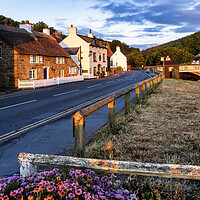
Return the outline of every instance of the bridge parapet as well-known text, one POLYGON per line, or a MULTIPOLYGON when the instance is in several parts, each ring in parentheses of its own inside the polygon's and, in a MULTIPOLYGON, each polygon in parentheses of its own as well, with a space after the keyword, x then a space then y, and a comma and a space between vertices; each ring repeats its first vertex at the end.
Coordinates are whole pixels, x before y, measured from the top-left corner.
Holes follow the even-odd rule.
POLYGON ((179 72, 192 72, 199 71, 200 73, 200 65, 180 65, 179 68, 179 72))

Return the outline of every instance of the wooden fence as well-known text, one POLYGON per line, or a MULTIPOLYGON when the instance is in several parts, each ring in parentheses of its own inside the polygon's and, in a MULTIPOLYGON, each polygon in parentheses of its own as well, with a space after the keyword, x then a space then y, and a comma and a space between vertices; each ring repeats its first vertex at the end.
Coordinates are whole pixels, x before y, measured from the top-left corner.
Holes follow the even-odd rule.
MULTIPOLYGON (((20 164, 20 176, 25 177, 33 172, 37 172, 37 165, 54 166, 66 167, 81 168, 89 168, 95 170, 106 171, 112 173, 118 173, 131 174, 162 177, 173 178, 196 179, 200 179, 200 166, 184 165, 164 164, 146 163, 126 161, 105 160, 75 157, 39 154, 19 153, 18 160, 20 164)), ((106 105, 108 105, 108 117, 109 125, 112 129, 115 123, 115 100, 122 96, 125 96, 125 111, 127 114, 130 103, 130 92, 135 91, 136 99, 137 101, 140 97, 140 94, 145 94, 148 90, 150 88, 161 81, 164 77, 163 74, 156 77, 146 80, 135 85, 131 86, 116 93, 100 101, 77 112, 73 117, 73 128, 75 139, 75 152, 77 156, 84 156, 85 144, 85 118, 106 105), (140 92, 140 86, 141 88, 141 93, 140 92)))
POLYGON ((85 155, 85 118, 103 107, 107 105, 108 105, 108 124, 111 129, 115 126, 115 100, 123 96, 125 96, 125 113, 127 113, 130 105, 130 92, 135 92, 136 98, 135 96, 136 101, 140 98, 140 94, 144 95, 145 93, 149 91, 150 88, 157 84, 164 78, 164 74, 161 74, 157 76, 149 79, 148 79, 137 84, 132 85, 110 96, 98 102, 80 110, 80 111, 76 112, 72 118, 73 128, 73 135, 75 138, 75 156, 82 157, 86 156, 85 155))
POLYGON ((18 160, 20 164, 20 174, 23 178, 27 176, 34 172, 37 172, 37 165, 53 166, 68 167, 88 169, 103 171, 106 171, 112 173, 133 174, 150 176, 154 176, 172 178, 196 179, 200 179, 200 166, 185 165, 163 164, 146 163, 126 161, 106 160, 97 159, 83 158, 64 156, 49 155, 41 154, 37 154, 19 153, 18 160))

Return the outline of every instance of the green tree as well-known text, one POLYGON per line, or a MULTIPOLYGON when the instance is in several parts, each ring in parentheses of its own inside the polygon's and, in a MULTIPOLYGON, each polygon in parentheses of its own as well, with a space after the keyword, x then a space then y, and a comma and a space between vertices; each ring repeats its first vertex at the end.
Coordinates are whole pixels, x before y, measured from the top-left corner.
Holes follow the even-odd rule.
POLYGON ((130 64, 132 69, 134 67, 138 68, 143 66, 142 65, 144 66, 145 64, 145 60, 141 52, 137 50, 135 50, 131 51, 127 56, 129 66, 130 64))
POLYGON ((42 21, 40 21, 34 24, 33 25, 33 30, 40 32, 43 32, 43 29, 46 27, 48 27, 47 24, 42 21))
POLYGON ((9 26, 19 27, 19 22, 18 21, 14 21, 13 19, 5 17, 6 16, 0 15, 0 24, 6 25, 9 26))

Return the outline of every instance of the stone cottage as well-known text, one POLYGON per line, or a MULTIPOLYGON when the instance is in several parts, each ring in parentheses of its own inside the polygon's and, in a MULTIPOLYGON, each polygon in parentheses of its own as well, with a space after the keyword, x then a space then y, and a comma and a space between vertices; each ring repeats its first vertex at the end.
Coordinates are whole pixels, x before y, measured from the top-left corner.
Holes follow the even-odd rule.
POLYGON ((76 63, 72 59, 68 52, 63 49, 57 42, 56 39, 50 36, 50 31, 47 29, 44 30, 45 33, 36 32, 32 30, 31 25, 28 21, 21 23, 19 28, 2 25, 0 23, 0 90, 4 90, 13 89, 18 87, 18 79, 23 80, 29 80, 34 79, 38 80, 51 79, 55 77, 65 77, 77 75, 76 71, 79 70, 73 70, 74 73, 69 74, 69 71, 77 67, 76 63))

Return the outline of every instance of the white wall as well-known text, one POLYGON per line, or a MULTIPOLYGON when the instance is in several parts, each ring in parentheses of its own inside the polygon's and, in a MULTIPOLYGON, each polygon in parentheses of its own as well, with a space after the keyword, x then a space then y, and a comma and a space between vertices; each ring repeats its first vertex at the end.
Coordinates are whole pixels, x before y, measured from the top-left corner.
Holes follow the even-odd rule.
POLYGON ((127 72, 127 58, 121 51, 119 46, 118 48, 117 46, 116 51, 112 56, 111 58, 113 59, 113 66, 116 67, 121 66, 125 72, 126 70, 127 72))

